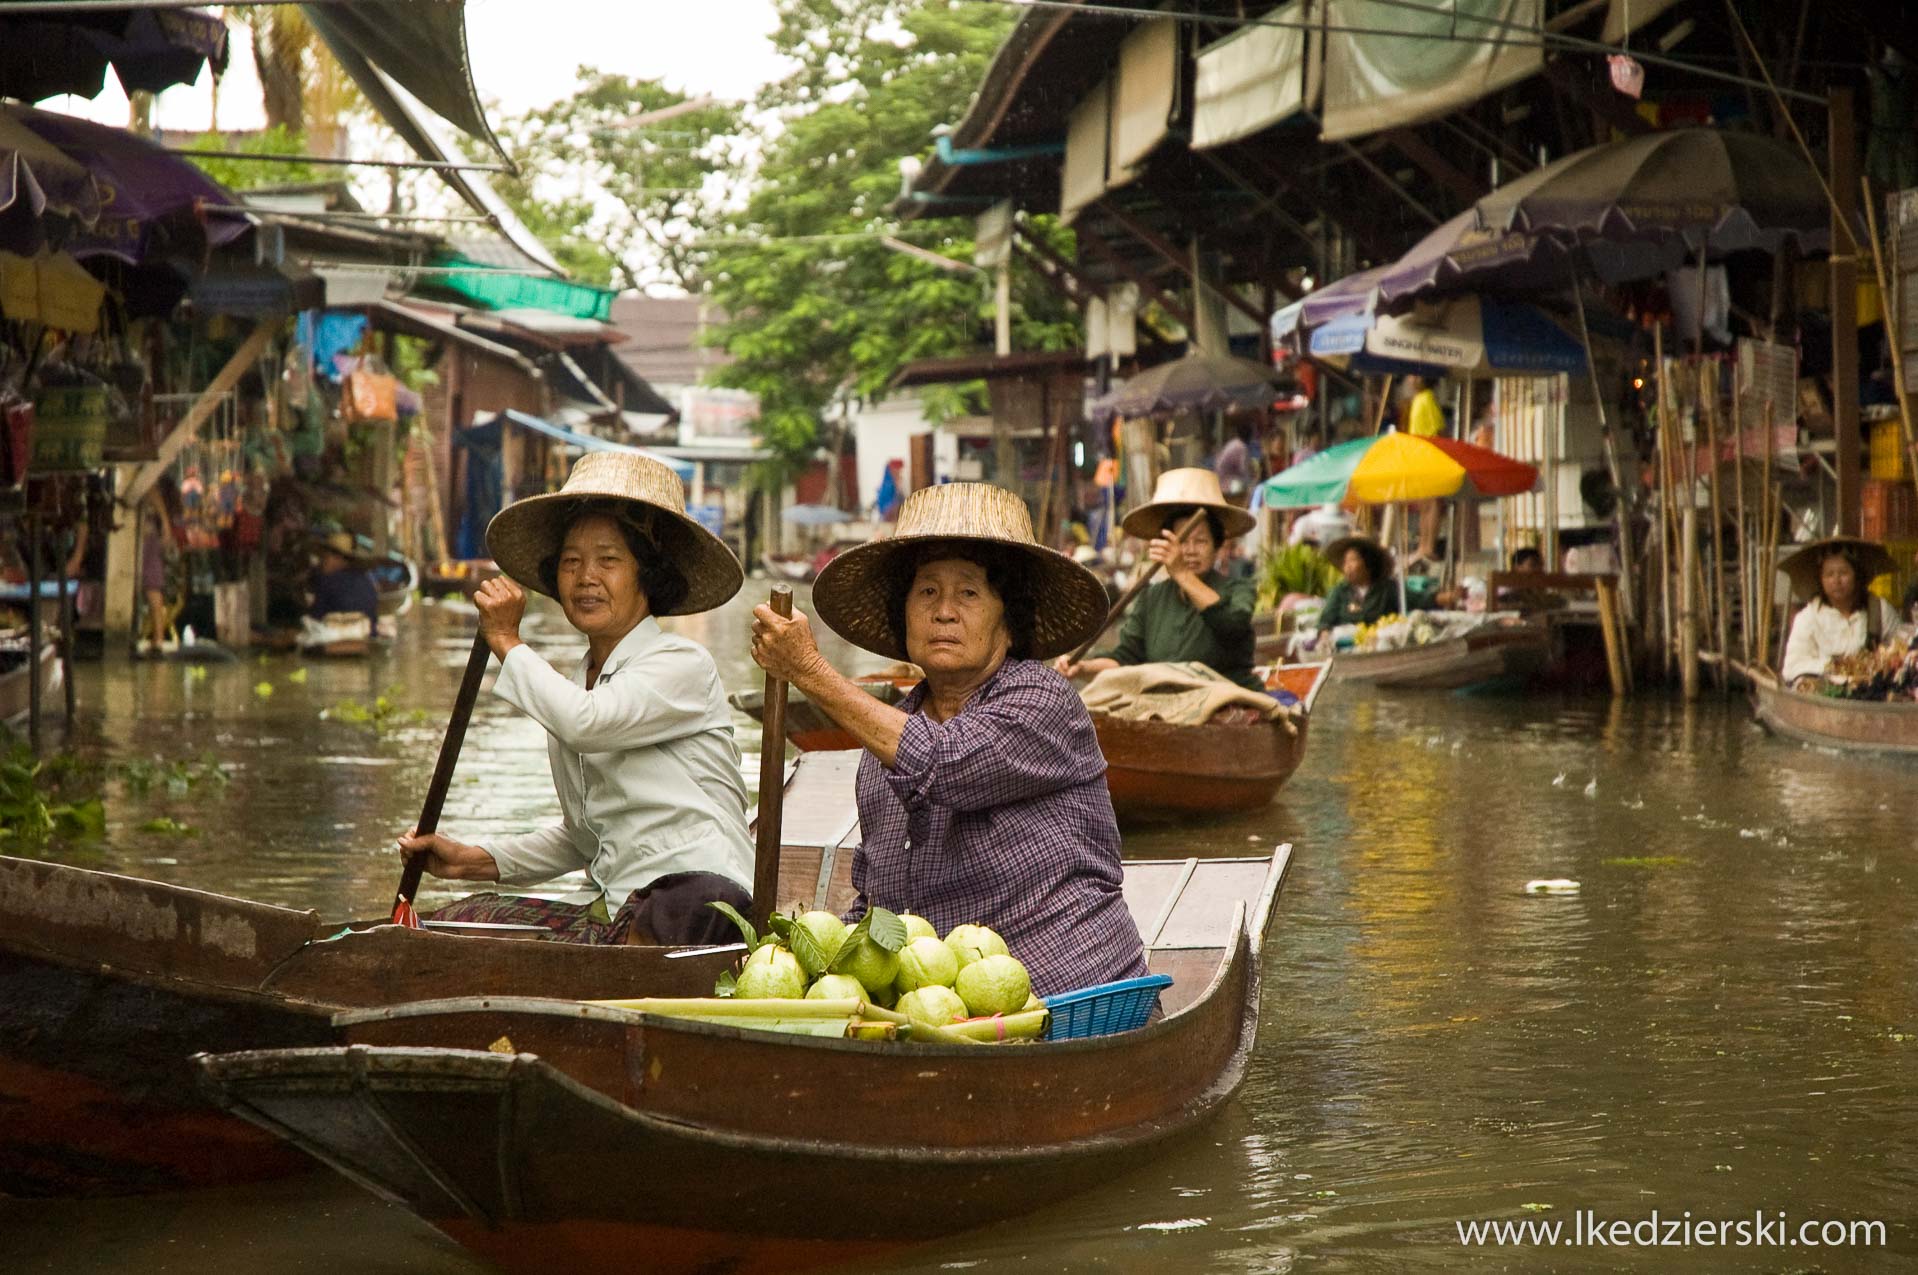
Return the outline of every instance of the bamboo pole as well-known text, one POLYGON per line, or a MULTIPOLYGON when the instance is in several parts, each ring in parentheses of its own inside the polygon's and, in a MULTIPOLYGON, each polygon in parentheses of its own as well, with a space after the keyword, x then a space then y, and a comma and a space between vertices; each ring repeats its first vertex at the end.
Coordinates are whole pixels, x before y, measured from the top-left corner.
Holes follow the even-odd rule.
POLYGON ((1611 581, 1602 578, 1597 581, 1596 589, 1602 637, 1604 641, 1611 692, 1615 696, 1624 696, 1628 689, 1624 667, 1625 663, 1621 649, 1616 587, 1611 581))
POLYGON ((1660 565, 1661 595, 1661 661, 1668 677, 1672 674, 1676 647, 1673 557, 1675 546, 1670 414, 1667 401, 1668 375, 1663 353, 1661 325, 1654 328, 1656 427, 1656 447, 1659 469, 1660 565))
POLYGON ((1764 520, 1764 556, 1759 565, 1762 606, 1761 645, 1758 658, 1761 667, 1771 669, 1774 594, 1776 586, 1776 556, 1780 507, 1781 501, 1773 480, 1774 441, 1771 423, 1775 405, 1768 397, 1764 415, 1764 520))
MULTIPOLYGON (((1866 177, 1861 179, 1871 251, 1885 327, 1889 334, 1894 368, 1894 385, 1900 413, 1900 429, 1907 452, 1908 476, 1918 490, 1918 439, 1914 438, 1911 416, 1909 390, 1906 379, 1902 332, 1902 305, 1896 303, 1888 286, 1886 269, 1870 179, 1866 177)), ((1896 251, 1896 238, 1892 243, 1896 251)))
POLYGON ((1712 601, 1719 661, 1714 669, 1720 691, 1728 689, 1728 672, 1725 661, 1730 658, 1728 608, 1725 596, 1726 580, 1723 558, 1722 509, 1719 474, 1718 401, 1716 369, 1705 363, 1701 373, 1701 392, 1704 396, 1709 454, 1708 469, 1713 577, 1712 601))
POLYGON ((1738 553, 1739 557, 1738 591, 1740 610, 1741 660, 1749 666, 1752 656, 1752 572, 1751 549, 1745 497, 1742 405, 1738 394, 1734 392, 1732 403, 1735 463, 1735 486, 1734 499, 1736 507, 1738 553))

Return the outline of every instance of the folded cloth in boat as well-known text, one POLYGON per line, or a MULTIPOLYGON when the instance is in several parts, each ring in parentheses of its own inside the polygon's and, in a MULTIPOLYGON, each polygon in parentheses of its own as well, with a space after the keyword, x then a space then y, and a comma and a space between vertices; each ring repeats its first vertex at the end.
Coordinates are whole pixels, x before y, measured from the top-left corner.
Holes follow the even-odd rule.
POLYGON ((308 647, 323 646, 335 642, 368 640, 375 635, 371 620, 364 614, 356 612, 331 612, 320 618, 302 617, 301 645, 308 647))
POLYGON ((1121 718, 1185 725, 1203 724, 1223 708, 1238 706, 1254 709, 1264 721, 1280 717, 1285 710, 1272 695, 1246 689, 1204 664, 1195 662, 1161 663, 1122 666, 1099 673, 1080 693, 1087 710, 1121 718))

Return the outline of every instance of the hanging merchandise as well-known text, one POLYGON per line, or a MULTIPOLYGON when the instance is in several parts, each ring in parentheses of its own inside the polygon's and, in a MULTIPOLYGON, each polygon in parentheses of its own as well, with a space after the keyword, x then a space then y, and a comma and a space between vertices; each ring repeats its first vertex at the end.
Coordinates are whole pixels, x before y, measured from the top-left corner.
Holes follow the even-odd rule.
POLYGON ((397 420, 399 382, 376 356, 363 356, 344 379, 341 403, 342 416, 349 422, 391 422, 397 420))

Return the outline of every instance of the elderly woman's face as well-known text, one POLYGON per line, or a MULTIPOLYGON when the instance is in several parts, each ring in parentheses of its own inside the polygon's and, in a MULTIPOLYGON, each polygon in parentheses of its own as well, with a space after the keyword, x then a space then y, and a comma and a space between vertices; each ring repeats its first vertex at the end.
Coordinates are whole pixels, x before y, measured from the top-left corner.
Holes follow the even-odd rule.
POLYGON ((1348 548, 1345 552, 1341 565, 1341 569, 1344 579, 1355 587, 1370 584, 1371 574, 1364 552, 1356 548, 1348 548))
POLYGON ((984 567, 970 561, 956 558, 929 562, 919 567, 910 584, 905 609, 905 641, 908 657, 931 676, 975 674, 993 668, 1006 657, 1010 642, 1002 600, 989 584, 984 567))
POLYGON ((1821 586, 1826 602, 1836 607, 1850 607, 1856 602, 1857 588, 1856 572, 1847 558, 1837 553, 1823 559, 1820 571, 1821 586))
POLYGON ((578 519, 569 527, 559 555, 556 572, 557 596, 571 625, 588 637, 622 636, 650 613, 647 599, 639 583, 639 567, 617 522, 609 516, 595 515, 578 519))

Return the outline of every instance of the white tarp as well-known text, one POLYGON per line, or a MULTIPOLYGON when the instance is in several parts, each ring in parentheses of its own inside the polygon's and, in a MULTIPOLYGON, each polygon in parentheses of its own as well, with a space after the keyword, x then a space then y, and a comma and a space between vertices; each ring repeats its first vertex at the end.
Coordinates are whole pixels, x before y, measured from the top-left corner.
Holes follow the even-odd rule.
POLYGON ((1441 116, 1539 72, 1543 65, 1539 0, 1428 0, 1422 9, 1397 0, 1328 0, 1322 135, 1327 141, 1356 137, 1441 116))
POLYGON ((1121 46, 1112 120, 1109 184, 1115 186, 1127 181, 1166 136, 1177 104, 1181 58, 1180 25, 1173 19, 1149 22, 1127 36, 1121 46))
POLYGON ((1294 0, 1265 16, 1274 23, 1299 23, 1294 27, 1270 25, 1249 26, 1201 51, 1195 59, 1194 108, 1191 147, 1197 150, 1230 143, 1317 107, 1322 90, 1319 34, 1300 28, 1315 21, 1319 0, 1294 0))
POLYGON ((1679 2, 1679 0, 1612 0, 1601 38, 1604 43, 1619 43, 1628 32, 1635 31, 1646 25, 1679 2))
POLYGON ((1078 211, 1102 196, 1106 189, 1109 113, 1109 81, 1101 80, 1068 114, 1066 147, 1061 169, 1061 221, 1069 225, 1078 211))

